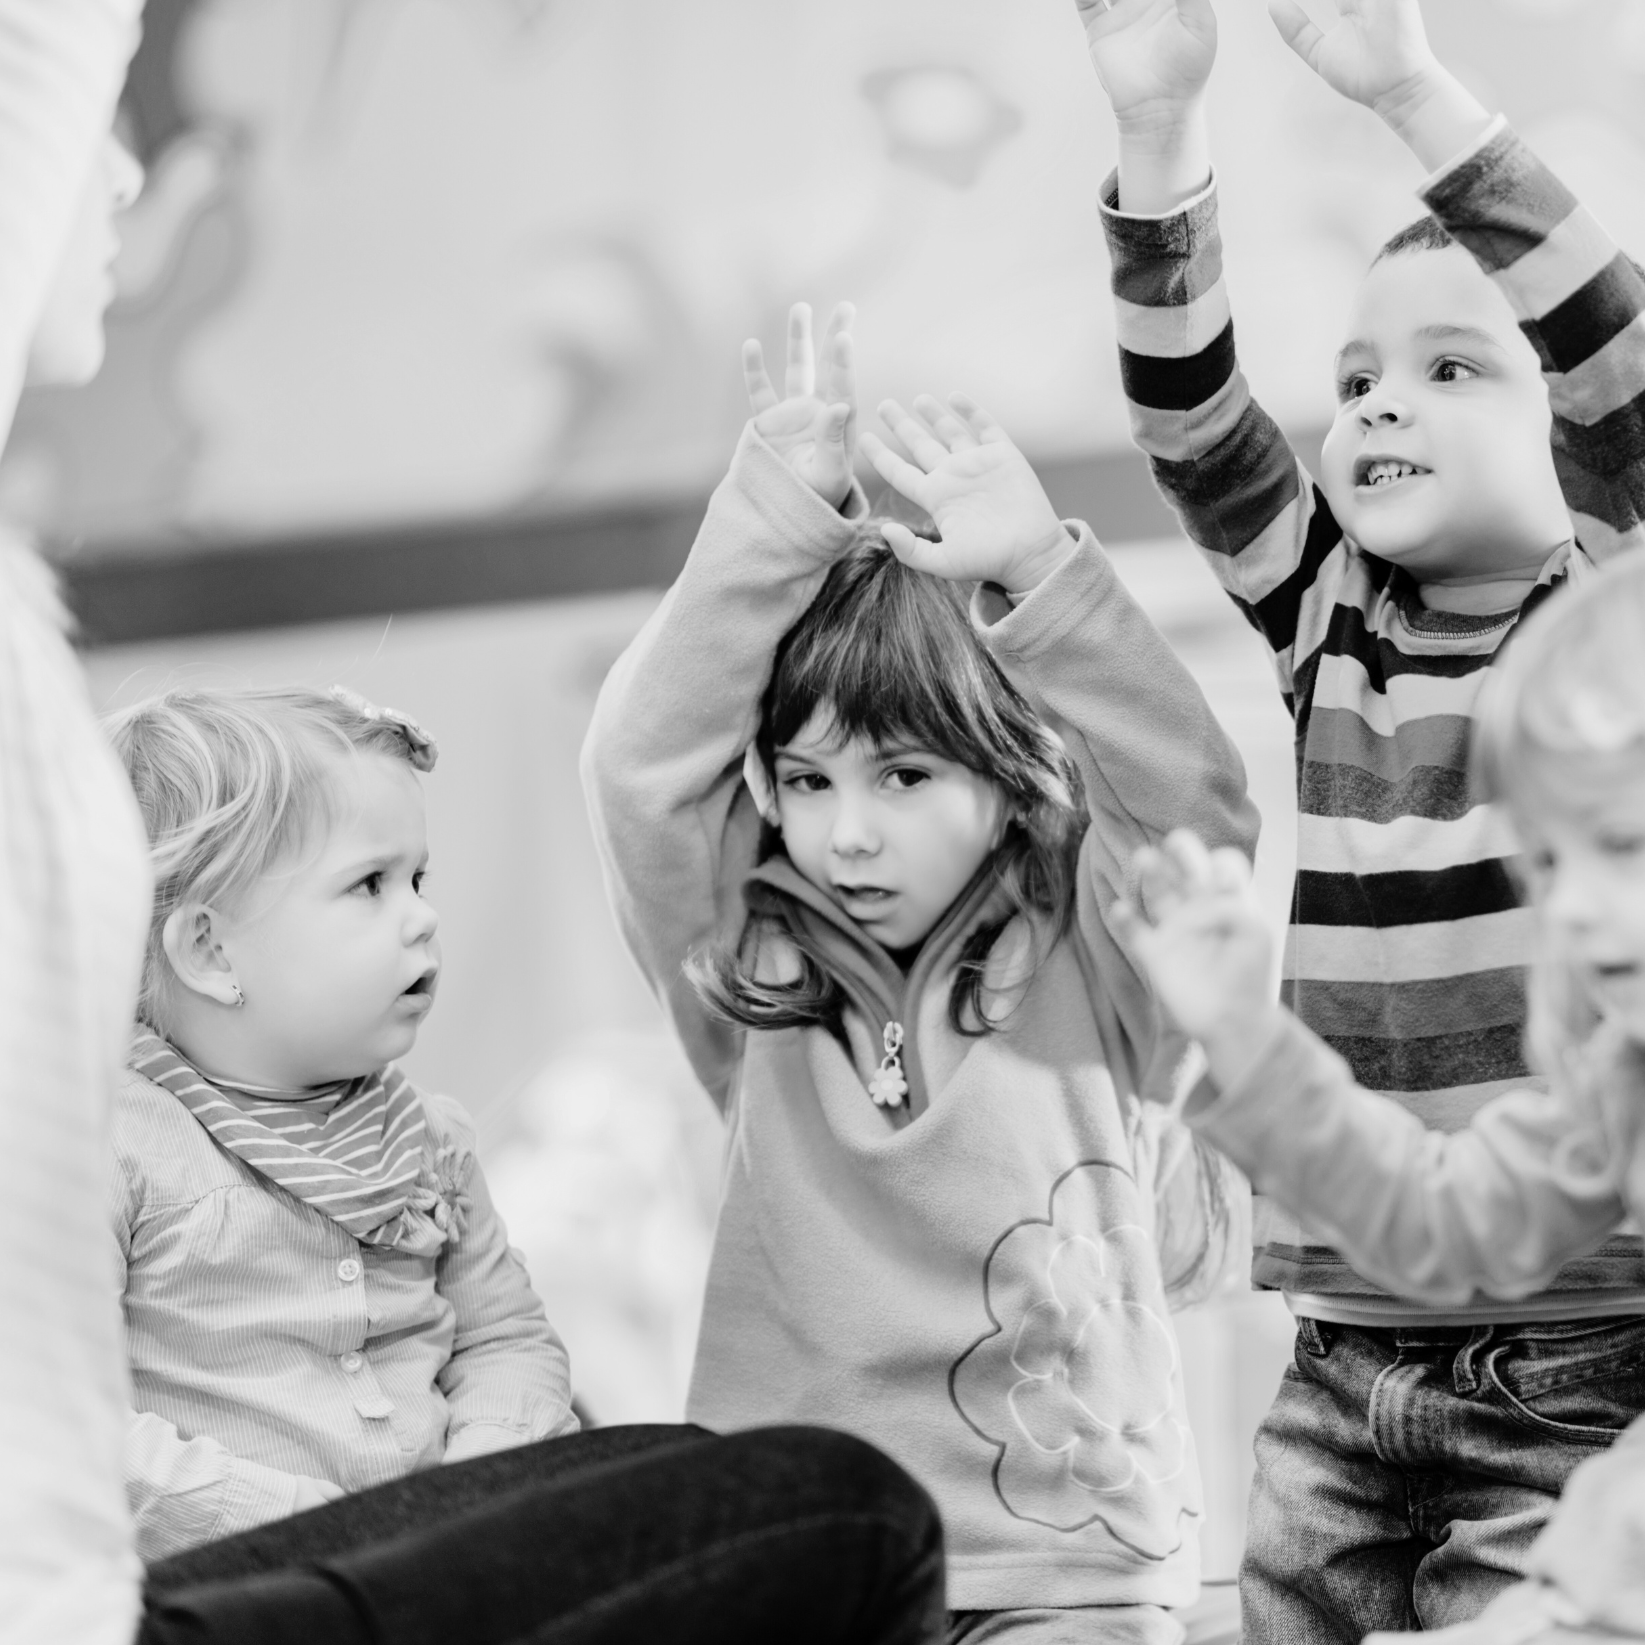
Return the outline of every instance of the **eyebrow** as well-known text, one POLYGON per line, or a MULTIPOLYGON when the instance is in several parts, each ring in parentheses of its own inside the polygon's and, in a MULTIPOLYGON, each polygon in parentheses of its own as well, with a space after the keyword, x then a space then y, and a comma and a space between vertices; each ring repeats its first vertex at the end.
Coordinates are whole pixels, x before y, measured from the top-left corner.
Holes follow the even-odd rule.
MULTIPOLYGON (((1418 329, 1415 335, 1419 340, 1433 342, 1462 342, 1501 351, 1503 344, 1492 332, 1479 327, 1447 323, 1435 323, 1418 329)), ((1368 340, 1358 338, 1347 341, 1337 352, 1334 363, 1339 366, 1346 357, 1357 352, 1372 354, 1376 353, 1375 345, 1368 340)))

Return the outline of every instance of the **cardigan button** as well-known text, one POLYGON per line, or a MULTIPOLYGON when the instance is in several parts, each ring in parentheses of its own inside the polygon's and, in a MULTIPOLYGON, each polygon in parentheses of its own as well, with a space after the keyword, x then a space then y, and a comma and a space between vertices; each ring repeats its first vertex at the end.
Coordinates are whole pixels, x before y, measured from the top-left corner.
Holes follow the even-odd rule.
POLYGON ((350 1256, 344 1258, 337 1263, 336 1270, 338 1278, 345 1283, 353 1283, 359 1279, 363 1271, 362 1264, 358 1258, 350 1256))
POLYGON ((359 1351, 348 1351, 340 1357, 340 1364, 346 1373, 355 1374, 361 1370, 364 1364, 364 1357, 359 1351))

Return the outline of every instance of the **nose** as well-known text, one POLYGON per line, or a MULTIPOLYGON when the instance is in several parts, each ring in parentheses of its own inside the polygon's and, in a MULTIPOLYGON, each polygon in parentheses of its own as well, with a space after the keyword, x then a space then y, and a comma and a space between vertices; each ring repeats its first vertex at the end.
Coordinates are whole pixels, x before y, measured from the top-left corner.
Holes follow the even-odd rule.
POLYGON ((1594 865, 1572 855, 1562 855, 1550 871, 1542 899, 1542 914, 1546 920, 1570 936, 1591 930, 1598 921, 1605 901, 1606 888, 1594 865))
POLYGON ((439 927, 439 915, 430 903, 419 896, 414 899, 406 927, 406 942, 411 945, 431 939, 439 927))
POLYGON ((107 143, 106 162, 111 202, 116 213, 124 211, 133 205, 141 193, 145 180, 145 168, 119 138, 111 135, 107 143))
POLYGON ((840 857, 857 857, 874 854, 879 848, 880 841, 874 819, 872 802, 864 796, 857 796, 843 789, 839 795, 832 821, 829 844, 832 852, 840 857))
POLYGON ((1409 410, 1403 399, 1386 379, 1380 379, 1357 403, 1357 419, 1363 428, 1400 426, 1409 420, 1409 410))

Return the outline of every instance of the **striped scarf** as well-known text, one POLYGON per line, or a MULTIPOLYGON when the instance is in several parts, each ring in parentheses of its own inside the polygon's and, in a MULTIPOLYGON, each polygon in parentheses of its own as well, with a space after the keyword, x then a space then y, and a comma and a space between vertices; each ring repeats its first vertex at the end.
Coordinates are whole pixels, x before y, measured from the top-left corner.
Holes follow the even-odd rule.
POLYGON ((151 1030, 139 1027, 129 1056, 132 1068, 176 1097, 220 1146, 366 1244, 431 1256, 460 1232, 461 1216, 455 1193, 446 1191, 426 1160, 426 1124, 421 1096, 397 1069, 390 1067, 299 1098, 275 1099, 209 1080, 151 1030))

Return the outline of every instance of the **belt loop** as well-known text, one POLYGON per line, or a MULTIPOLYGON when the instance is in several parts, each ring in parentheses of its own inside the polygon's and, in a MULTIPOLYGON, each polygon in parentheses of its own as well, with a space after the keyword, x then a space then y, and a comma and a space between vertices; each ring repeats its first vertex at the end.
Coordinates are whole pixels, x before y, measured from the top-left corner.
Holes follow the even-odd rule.
POLYGON ((1494 1325, 1486 1324, 1475 1328, 1464 1345, 1458 1351, 1453 1362, 1453 1380, 1456 1393, 1462 1396, 1472 1396, 1480 1387, 1479 1357, 1491 1342, 1495 1329, 1494 1325))
POLYGON ((1329 1328, 1322 1322, 1308 1316, 1297 1316, 1296 1321, 1298 1341, 1311 1358, 1322 1358, 1329 1354, 1330 1348, 1329 1328))

